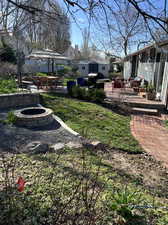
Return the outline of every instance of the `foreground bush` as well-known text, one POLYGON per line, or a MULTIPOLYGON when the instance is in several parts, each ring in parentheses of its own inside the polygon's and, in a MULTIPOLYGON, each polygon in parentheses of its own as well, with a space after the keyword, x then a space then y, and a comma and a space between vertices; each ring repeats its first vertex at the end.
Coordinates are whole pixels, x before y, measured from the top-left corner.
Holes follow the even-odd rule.
POLYGON ((77 225, 116 225, 120 224, 131 225, 143 225, 141 224, 151 225, 150 217, 153 218, 154 213, 151 209, 151 216, 148 214, 149 210, 134 210, 134 207, 149 204, 148 196, 133 186, 125 187, 125 184, 115 184, 111 177, 111 172, 105 167, 103 162, 99 158, 95 158, 89 154, 88 149, 78 149, 76 153, 71 149, 64 149, 62 152, 63 158, 55 153, 50 153, 43 155, 4 155, 0 155, 0 181, 1 185, 0 194, 0 225, 77 225), (17 180, 24 180, 23 188, 19 187, 22 185, 17 180), (150 222, 143 223, 147 218, 150 222))
POLYGON ((0 94, 11 93, 17 92, 17 88, 16 83, 14 79, 0 79, 0 94))
POLYGON ((76 86, 73 86, 73 87, 69 89, 69 95, 72 97, 77 98, 82 100, 86 100, 94 102, 98 102, 99 103, 103 102, 106 96, 104 90, 100 89, 88 89, 87 91, 87 89, 76 86))
POLYGON ((17 74, 17 66, 11 63, 7 62, 0 62, 0 78, 3 79, 8 79, 12 77, 16 74, 17 74))

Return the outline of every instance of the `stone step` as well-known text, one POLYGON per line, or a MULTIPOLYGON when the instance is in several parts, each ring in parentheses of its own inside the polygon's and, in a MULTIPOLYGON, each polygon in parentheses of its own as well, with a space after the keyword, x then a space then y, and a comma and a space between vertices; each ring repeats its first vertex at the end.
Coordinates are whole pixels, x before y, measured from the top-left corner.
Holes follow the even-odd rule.
POLYGON ((128 105, 130 105, 130 107, 140 108, 151 109, 164 110, 165 108, 164 104, 160 103, 161 104, 152 103, 148 104, 150 103, 146 103, 134 102, 127 102, 128 105))
POLYGON ((133 113, 139 114, 143 114, 152 115, 159 116, 159 110, 158 109, 154 109, 144 108, 133 107, 132 110, 133 113))

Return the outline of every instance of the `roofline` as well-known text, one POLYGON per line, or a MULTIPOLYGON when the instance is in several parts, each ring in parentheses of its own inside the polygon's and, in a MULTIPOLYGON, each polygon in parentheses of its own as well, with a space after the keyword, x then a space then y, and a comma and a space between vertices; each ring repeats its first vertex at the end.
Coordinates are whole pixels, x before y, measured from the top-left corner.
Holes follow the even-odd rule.
POLYGON ((158 44, 159 47, 161 47, 165 45, 168 45, 168 40, 164 40, 166 41, 158 42, 157 44, 157 42, 147 46, 143 48, 128 55, 124 57, 124 59, 128 57, 130 57, 138 54, 145 51, 145 50, 150 49, 154 47, 156 46, 154 45, 158 44))

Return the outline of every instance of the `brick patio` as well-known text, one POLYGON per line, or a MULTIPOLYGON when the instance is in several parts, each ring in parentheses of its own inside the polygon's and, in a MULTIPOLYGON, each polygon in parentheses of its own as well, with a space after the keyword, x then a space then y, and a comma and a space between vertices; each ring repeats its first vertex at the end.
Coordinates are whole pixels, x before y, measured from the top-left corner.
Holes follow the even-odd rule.
POLYGON ((168 129, 166 129, 163 125, 163 119, 165 119, 165 116, 164 116, 160 118, 154 116, 142 115, 132 115, 131 125, 131 129, 132 133, 137 140, 145 151, 154 156, 157 160, 162 161, 164 166, 168 167, 168 129))
MULTIPOLYGON (((134 136, 140 144, 144 150, 153 156, 158 160, 162 162, 164 166, 168 168, 168 129, 166 129, 163 125, 163 120, 168 119, 168 115, 166 114, 161 114, 161 116, 154 116, 142 114, 135 114, 137 115, 132 115, 131 124, 131 131, 134 136)), ((128 103, 132 106, 145 107, 149 109, 150 108, 161 109, 164 107, 162 103, 158 101, 150 101, 134 93, 132 89, 130 88, 119 89, 119 88, 112 89, 112 87, 111 83, 106 83, 104 90, 105 90, 107 98, 110 102, 110 100, 122 101, 128 103)))
POLYGON ((128 103, 133 107, 139 107, 137 106, 151 108, 160 109, 164 108, 164 106, 161 101, 153 101, 147 100, 147 99, 140 96, 136 93, 134 92, 132 88, 112 88, 112 84, 109 82, 110 83, 105 83, 105 85, 104 90, 108 99, 109 100, 120 101, 128 103))

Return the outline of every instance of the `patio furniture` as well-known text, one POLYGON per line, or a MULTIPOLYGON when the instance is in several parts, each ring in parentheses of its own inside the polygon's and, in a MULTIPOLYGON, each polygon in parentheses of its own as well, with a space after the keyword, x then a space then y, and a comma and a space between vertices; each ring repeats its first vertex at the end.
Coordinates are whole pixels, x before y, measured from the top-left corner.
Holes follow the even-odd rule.
POLYGON ((37 85, 38 90, 40 88, 52 89, 56 88, 58 84, 58 80, 60 79, 59 77, 51 76, 46 76, 42 77, 38 76, 34 76, 36 77, 33 77, 34 84, 37 85))
POLYGON ((74 85, 75 87, 76 85, 76 81, 68 81, 67 84, 67 90, 70 91, 74 85))

